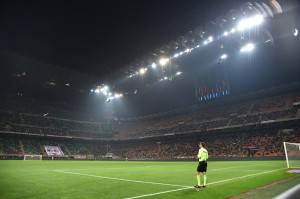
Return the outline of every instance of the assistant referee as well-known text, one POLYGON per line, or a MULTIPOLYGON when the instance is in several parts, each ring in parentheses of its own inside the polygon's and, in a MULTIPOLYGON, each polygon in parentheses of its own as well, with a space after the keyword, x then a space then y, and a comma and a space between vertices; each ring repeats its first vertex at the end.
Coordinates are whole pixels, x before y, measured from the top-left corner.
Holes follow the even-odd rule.
POLYGON ((197 180, 197 185, 193 186, 196 188, 204 188, 206 187, 207 175, 206 177, 207 168, 208 152, 205 146, 205 143, 201 142, 200 142, 198 146, 199 146, 199 149, 198 153, 197 158, 199 160, 199 164, 198 165, 196 174, 197 180), (201 187, 201 175, 203 175, 203 184, 201 187))

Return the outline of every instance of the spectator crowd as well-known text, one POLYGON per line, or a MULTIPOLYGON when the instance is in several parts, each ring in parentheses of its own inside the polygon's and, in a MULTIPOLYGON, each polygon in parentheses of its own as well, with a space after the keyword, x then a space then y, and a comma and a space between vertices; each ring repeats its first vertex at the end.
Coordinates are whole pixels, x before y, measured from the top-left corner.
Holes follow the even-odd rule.
POLYGON ((92 155, 97 156, 111 153, 121 158, 132 159, 184 159, 193 158, 197 150, 197 142, 201 140, 207 143, 211 157, 248 157, 283 156, 282 141, 300 142, 299 121, 300 112, 297 105, 300 100, 300 93, 290 93, 282 95, 232 103, 226 105, 194 107, 180 112, 172 112, 139 118, 131 119, 130 118, 99 122, 77 120, 72 117, 63 117, 69 114, 60 115, 46 114, 31 112, 27 109, 16 108, 12 105, 6 106, 0 103, 0 155, 45 154, 44 149, 45 145, 59 146, 66 155, 92 155), (284 121, 296 121, 291 128, 275 127, 266 127, 268 123, 274 123, 284 121), (247 127, 256 126, 255 130, 247 127), (181 138, 182 134, 187 137, 181 138))

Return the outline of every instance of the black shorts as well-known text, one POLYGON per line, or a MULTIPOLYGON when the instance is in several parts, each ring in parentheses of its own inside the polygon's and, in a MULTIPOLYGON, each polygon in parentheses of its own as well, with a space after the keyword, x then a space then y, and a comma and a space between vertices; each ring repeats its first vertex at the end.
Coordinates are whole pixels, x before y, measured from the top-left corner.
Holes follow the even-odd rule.
POLYGON ((202 161, 200 162, 199 163, 197 168, 197 172, 201 172, 202 173, 207 171, 207 162, 206 161, 202 161))

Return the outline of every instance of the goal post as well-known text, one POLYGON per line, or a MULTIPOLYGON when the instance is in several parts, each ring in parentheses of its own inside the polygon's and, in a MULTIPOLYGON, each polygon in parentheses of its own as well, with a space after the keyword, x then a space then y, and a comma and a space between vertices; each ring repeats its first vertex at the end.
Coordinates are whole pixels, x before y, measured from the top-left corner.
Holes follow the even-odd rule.
POLYGON ((286 160, 287 168, 300 168, 300 143, 297 143, 283 142, 285 155, 286 160))
POLYGON ((42 160, 42 155, 24 155, 24 160, 42 160))

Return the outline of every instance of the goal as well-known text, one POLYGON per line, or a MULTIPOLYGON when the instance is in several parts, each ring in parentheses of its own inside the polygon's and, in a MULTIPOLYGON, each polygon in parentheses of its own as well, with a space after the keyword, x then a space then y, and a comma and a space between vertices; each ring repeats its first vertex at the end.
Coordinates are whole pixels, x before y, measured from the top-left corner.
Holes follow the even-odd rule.
POLYGON ((284 142, 284 148, 286 160, 287 166, 289 168, 300 168, 300 143, 294 143, 284 142))
POLYGON ((24 155, 24 160, 42 160, 42 155, 24 155))

